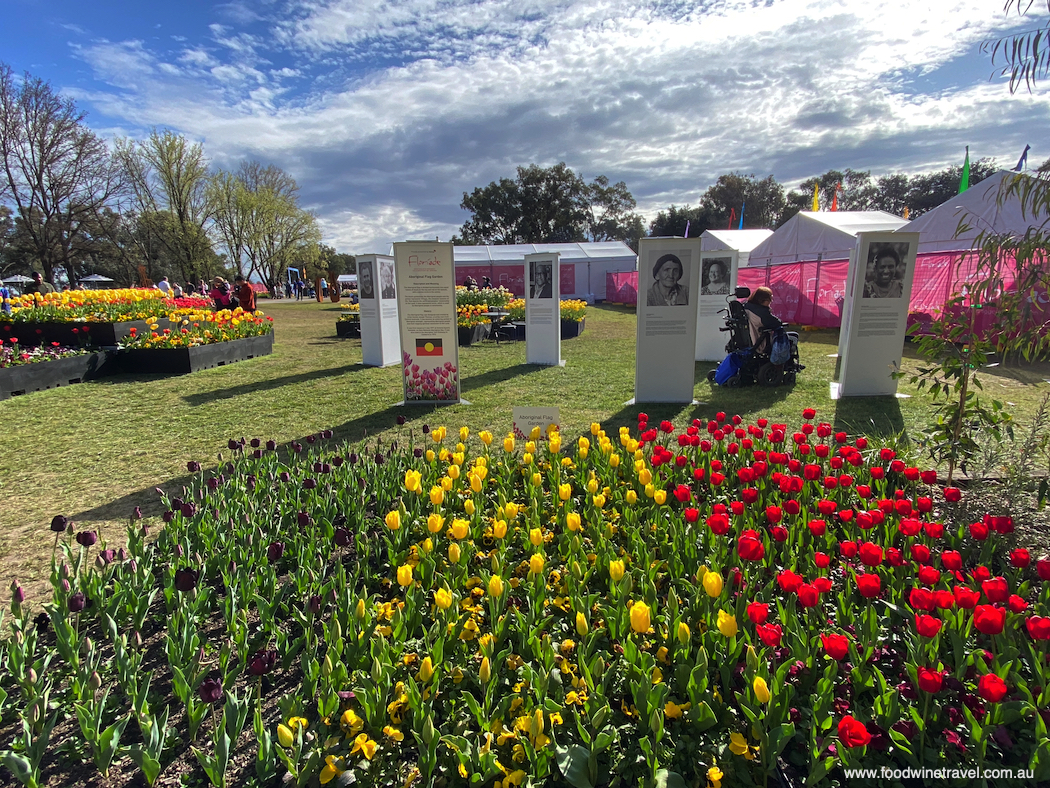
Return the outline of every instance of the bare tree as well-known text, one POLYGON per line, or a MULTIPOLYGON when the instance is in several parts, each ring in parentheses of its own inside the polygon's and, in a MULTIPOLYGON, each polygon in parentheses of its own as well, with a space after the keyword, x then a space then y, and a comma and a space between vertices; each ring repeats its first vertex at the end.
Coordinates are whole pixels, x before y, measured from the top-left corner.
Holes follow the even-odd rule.
POLYGON ((8 200, 13 207, 16 219, 46 280, 53 282, 56 268, 63 267, 72 285, 78 280, 78 267, 94 245, 89 232, 98 214, 121 190, 121 178, 104 141, 83 125, 84 115, 71 100, 57 95, 49 83, 28 74, 19 82, 8 65, 0 63, 0 155, 3 161, 3 176, 0 180, 0 198, 8 200))

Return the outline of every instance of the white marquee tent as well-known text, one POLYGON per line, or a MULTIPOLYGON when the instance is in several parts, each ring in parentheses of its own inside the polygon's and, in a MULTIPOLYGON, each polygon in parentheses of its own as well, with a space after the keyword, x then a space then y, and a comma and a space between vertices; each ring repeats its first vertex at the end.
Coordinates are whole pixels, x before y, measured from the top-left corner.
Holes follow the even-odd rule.
POLYGON ((753 249, 773 235, 773 231, 768 229, 724 230, 712 230, 708 229, 701 236, 701 251, 738 251, 738 267, 743 267, 748 265, 749 256, 753 249))
POLYGON ((1050 219, 1047 215, 1034 216, 1022 213, 1020 200, 1015 197, 998 205, 999 190, 1004 180, 1016 174, 1003 170, 989 177, 955 197, 906 224, 901 230, 920 233, 919 254, 970 250, 976 236, 981 230, 1022 235, 1032 226, 1038 226, 1050 219), (960 223, 964 219, 970 227, 956 238, 960 223))
POLYGON ((802 261, 847 260, 856 242, 856 235, 861 232, 900 230, 908 221, 884 211, 835 211, 813 212, 804 211, 798 213, 766 239, 751 250, 748 266, 755 267, 794 263, 802 261))

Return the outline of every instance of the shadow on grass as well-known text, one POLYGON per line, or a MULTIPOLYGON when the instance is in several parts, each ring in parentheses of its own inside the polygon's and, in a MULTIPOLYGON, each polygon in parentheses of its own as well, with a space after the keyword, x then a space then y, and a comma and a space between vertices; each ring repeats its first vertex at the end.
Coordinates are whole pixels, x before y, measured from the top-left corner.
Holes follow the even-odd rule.
MULTIPOLYGON (((370 437, 397 427, 397 416, 408 414, 415 416, 435 412, 441 405, 412 405, 408 411, 404 406, 392 405, 332 428, 333 436, 329 439, 323 439, 316 435, 303 436, 279 445, 275 450, 285 462, 293 454, 292 443, 298 443, 311 449, 310 439, 314 440, 312 448, 333 454, 344 443, 352 445, 371 444, 367 450, 374 450, 375 441, 370 437)), ((171 496, 181 495, 183 489, 192 485, 196 475, 187 473, 168 480, 157 486, 140 489, 94 507, 71 515, 70 519, 79 522, 128 520, 136 507, 140 507, 143 517, 160 517, 164 511, 158 489, 171 496)), ((233 452, 225 448, 215 459, 217 464, 212 465, 210 460, 201 457, 202 464, 207 468, 215 471, 227 461, 233 452)), ((408 440, 414 440, 415 445, 425 445, 424 440, 427 436, 420 433, 407 436, 408 440)), ((265 446, 266 436, 256 436, 265 446)), ((253 451, 249 444, 245 451, 253 451)))
POLYGON ((339 367, 280 377, 270 380, 244 384, 228 388, 184 396, 183 400, 193 406, 200 406, 216 401, 230 399, 243 395, 319 379, 334 377, 353 372, 359 372, 367 369, 363 364, 359 363, 339 367))
POLYGON ((461 387, 462 392, 470 391, 490 385, 505 382, 512 379, 549 368, 541 365, 525 364, 519 364, 494 370, 478 375, 472 375, 462 380, 461 387))
POLYGON ((850 397, 835 401, 835 414, 833 426, 836 431, 865 434, 870 437, 887 438, 899 436, 905 431, 904 419, 900 409, 900 402, 895 396, 882 396, 878 397, 850 397))

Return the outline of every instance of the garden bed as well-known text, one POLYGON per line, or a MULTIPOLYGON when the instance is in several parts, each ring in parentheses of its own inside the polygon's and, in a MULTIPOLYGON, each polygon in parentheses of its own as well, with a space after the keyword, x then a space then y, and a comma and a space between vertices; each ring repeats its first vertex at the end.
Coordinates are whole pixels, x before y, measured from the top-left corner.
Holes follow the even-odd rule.
MULTIPOLYGON (((116 322, 72 322, 4 323, 2 328, 5 338, 16 336, 22 346, 35 346, 57 342, 61 345, 70 346, 86 345, 102 347, 110 347, 118 345, 121 340, 136 332, 142 334, 148 332, 149 324, 143 320, 116 322)), ((166 317, 158 323, 166 328, 171 326, 170 321, 166 317)))
POLYGON ((491 323, 480 323, 476 325, 468 327, 458 326, 458 342, 459 346, 464 347, 473 345, 482 341, 488 337, 491 323))
POLYGON ((37 391, 45 390, 78 383, 113 373, 115 365, 110 355, 104 351, 100 351, 47 361, 0 368, 0 400, 37 391))
POLYGON ((184 374, 221 366, 273 353, 273 331, 262 335, 183 348, 122 348, 115 357, 119 371, 126 373, 184 374))
POLYGON ((349 321, 336 321, 336 328, 337 336, 343 338, 360 338, 361 334, 361 327, 360 320, 351 320, 349 321))
POLYGON ((561 337, 563 340, 577 337, 583 333, 585 325, 585 319, 579 321, 563 319, 561 321, 561 337))

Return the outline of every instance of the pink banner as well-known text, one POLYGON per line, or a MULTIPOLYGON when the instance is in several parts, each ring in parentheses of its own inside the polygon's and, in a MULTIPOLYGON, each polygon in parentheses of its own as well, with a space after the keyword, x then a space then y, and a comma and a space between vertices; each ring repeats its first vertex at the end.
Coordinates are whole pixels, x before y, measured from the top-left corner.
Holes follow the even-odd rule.
POLYGON ((616 273, 610 272, 606 274, 606 302, 637 305, 638 272, 634 271, 616 273))

